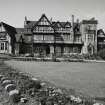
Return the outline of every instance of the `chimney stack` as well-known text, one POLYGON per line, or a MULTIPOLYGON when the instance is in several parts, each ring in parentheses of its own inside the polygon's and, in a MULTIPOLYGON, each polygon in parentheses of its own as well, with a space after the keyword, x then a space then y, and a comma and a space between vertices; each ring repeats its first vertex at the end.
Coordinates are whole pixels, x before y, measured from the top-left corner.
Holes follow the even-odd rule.
POLYGON ((51 16, 50 22, 52 23, 52 18, 51 16))
POLYGON ((74 27, 74 15, 72 15, 72 27, 74 27))
POLYGON ((79 23, 79 19, 77 19, 77 25, 79 23))
POLYGON ((27 17, 25 15, 25 21, 27 21, 27 17))
POLYGON ((27 17, 25 15, 24 27, 27 25, 27 17))

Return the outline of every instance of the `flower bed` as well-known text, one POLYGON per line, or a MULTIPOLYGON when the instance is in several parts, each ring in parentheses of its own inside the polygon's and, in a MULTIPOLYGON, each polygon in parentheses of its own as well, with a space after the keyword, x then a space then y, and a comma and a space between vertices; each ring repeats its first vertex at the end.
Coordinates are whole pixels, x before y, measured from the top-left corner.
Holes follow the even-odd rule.
MULTIPOLYGON (((29 74, 25 74, 16 70, 9 68, 5 70, 1 70, 0 72, 1 72, 0 74, 3 75, 10 80, 13 80, 16 86, 19 91, 20 95, 20 97, 14 96, 12 99, 16 99, 14 97, 19 98, 20 102, 19 100, 18 105, 22 105, 23 102, 24 104, 28 105, 93 105, 95 103, 93 98, 90 97, 86 95, 80 94, 82 93, 77 93, 72 89, 69 90, 57 87, 55 85, 51 84, 50 83, 39 79, 31 76, 29 74)), ((11 104, 9 103, 7 104, 5 105, 7 105, 11 104)), ((5 78, 4 80, 6 81, 5 78)), ((16 101, 11 101, 14 102, 16 101)), ((1 82, 3 82, 2 80, 1 82)))

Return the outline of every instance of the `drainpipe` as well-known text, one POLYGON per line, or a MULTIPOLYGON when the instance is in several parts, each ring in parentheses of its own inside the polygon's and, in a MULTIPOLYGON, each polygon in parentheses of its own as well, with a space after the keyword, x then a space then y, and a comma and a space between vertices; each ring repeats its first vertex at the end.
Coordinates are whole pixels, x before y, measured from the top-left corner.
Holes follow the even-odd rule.
POLYGON ((54 28, 54 53, 53 60, 56 61, 56 30, 54 28))
POLYGON ((74 44, 74 15, 72 15, 72 40, 74 44))
POLYGON ((33 29, 31 29, 32 37, 32 53, 31 51, 32 55, 33 57, 34 55, 34 45, 33 47, 34 43, 34 36, 33 29))

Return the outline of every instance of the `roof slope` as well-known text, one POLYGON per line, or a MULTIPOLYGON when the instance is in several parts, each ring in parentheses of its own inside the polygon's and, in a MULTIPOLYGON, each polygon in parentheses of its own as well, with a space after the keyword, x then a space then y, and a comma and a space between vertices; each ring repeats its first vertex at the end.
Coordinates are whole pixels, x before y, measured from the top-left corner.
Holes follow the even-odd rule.
POLYGON ((0 22, 0 26, 1 24, 5 29, 8 34, 11 38, 12 41, 10 42, 14 42, 16 39, 15 40, 16 29, 14 27, 7 24, 3 22, 0 22))

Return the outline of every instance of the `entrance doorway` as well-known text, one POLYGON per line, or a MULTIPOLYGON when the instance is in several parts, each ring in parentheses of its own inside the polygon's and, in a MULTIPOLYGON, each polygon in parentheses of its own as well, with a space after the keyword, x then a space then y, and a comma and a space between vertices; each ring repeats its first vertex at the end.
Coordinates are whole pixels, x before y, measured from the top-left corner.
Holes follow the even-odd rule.
POLYGON ((49 55, 50 53, 50 47, 48 45, 46 48, 46 55, 49 55))

